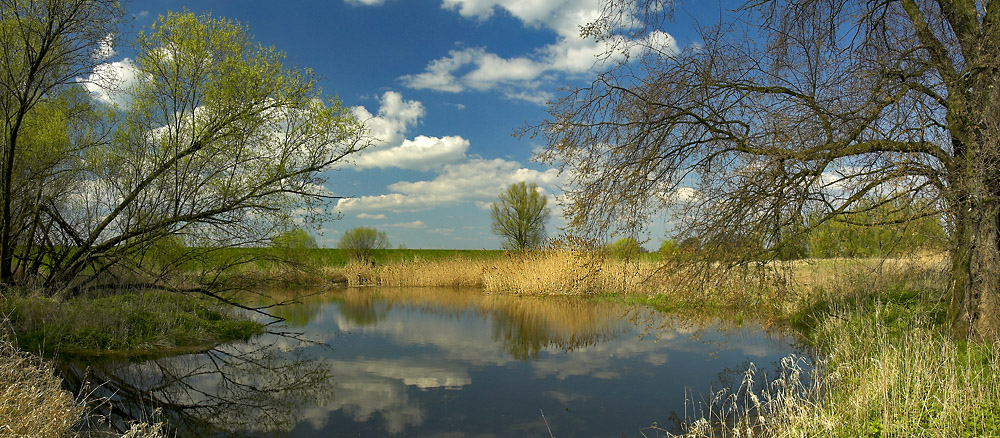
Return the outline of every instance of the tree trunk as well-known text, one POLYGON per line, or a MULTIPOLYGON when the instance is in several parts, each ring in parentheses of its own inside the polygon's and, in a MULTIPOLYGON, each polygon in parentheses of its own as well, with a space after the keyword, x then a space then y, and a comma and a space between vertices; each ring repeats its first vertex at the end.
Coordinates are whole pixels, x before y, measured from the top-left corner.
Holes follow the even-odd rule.
POLYGON ((19 115, 14 125, 13 130, 8 139, 3 156, 2 171, 0 175, 0 284, 7 285, 13 283, 13 252, 14 246, 11 238, 12 192, 13 166, 18 129, 23 116, 19 115))
POLYGON ((992 201, 981 207, 970 211, 956 230, 958 234, 958 244, 952 255, 952 296, 950 312, 953 333, 958 337, 978 339, 1000 339, 1000 277, 1000 202, 992 201))

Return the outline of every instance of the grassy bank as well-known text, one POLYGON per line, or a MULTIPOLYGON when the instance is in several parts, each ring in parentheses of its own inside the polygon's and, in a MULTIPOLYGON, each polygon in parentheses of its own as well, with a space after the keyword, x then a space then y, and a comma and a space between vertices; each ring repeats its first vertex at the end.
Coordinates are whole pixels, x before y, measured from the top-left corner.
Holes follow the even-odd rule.
POLYGON ((8 318, 21 350, 50 356, 55 354, 82 355, 157 356, 204 350, 220 343, 246 339, 263 331, 260 324, 238 317, 223 304, 211 298, 167 292, 147 291, 130 291, 111 295, 94 297, 82 296, 65 300, 28 293, 8 293, 0 299, 0 313, 8 318))
POLYGON ((689 419, 686 437, 768 436, 781 437, 818 436, 830 437, 975 436, 1000 436, 1000 342, 982 343, 951 339, 946 334, 946 302, 942 301, 946 278, 942 257, 924 257, 889 260, 828 260, 796 262, 790 271, 795 280, 780 314, 784 322, 793 325, 819 353, 820 359, 807 379, 799 379, 808 367, 793 359, 783 363, 783 374, 767 376, 748 369, 741 388, 737 393, 716 393, 714 408, 689 419))
MULTIPOLYGON (((167 292, 133 291, 104 296, 83 296, 66 300, 7 290, 0 297, 0 436, 49 437, 77 437, 76 428, 88 421, 86 394, 76 396, 61 388, 61 379, 55 375, 52 367, 42 356, 67 355, 149 357, 200 351, 224 342, 248 338, 263 331, 261 325, 239 317, 221 303, 213 299, 167 292)), ((135 423, 124 436, 132 438, 155 438, 163 436, 163 424, 135 423)))

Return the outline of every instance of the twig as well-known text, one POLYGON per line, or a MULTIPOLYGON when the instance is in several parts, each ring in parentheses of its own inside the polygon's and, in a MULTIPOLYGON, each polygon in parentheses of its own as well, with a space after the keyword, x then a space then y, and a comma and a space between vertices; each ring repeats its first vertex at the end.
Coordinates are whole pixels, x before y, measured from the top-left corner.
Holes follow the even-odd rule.
POLYGON ((550 438, 554 438, 554 436, 552 433, 551 429, 548 424, 543 412, 541 408, 540 410, 541 416, 545 424, 547 429, 550 436, 550 438))

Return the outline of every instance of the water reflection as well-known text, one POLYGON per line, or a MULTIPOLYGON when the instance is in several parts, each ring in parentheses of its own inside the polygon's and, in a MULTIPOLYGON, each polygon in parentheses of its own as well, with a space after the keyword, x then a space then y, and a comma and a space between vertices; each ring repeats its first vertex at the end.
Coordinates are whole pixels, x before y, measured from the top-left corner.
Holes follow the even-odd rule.
POLYGON ((286 431, 302 420, 302 408, 326 401, 333 394, 334 384, 330 369, 298 352, 273 348, 273 343, 262 338, 255 342, 219 347, 202 353, 162 358, 138 363, 122 361, 61 362, 58 370, 70 385, 79 388, 86 382, 100 382, 92 389, 91 396, 107 400, 94 407, 111 421, 110 428, 121 431, 129 421, 163 418, 176 428, 179 436, 216 436, 228 434, 239 435, 247 433, 286 431))
MULTIPOLYGON (((134 364, 109 363, 91 367, 91 379, 110 382, 102 389, 114 394, 119 410, 135 414, 154 405, 162 407, 172 422, 185 431, 214 434, 305 436, 335 434, 340 436, 401 435, 427 436, 548 435, 545 420, 557 436, 638 435, 641 428, 683 412, 685 396, 706 393, 709 388, 731 383, 726 378, 751 361, 765 366, 795 349, 791 340, 750 325, 741 329, 668 317, 648 309, 575 299, 485 295, 475 290, 417 288, 413 289, 359 289, 320 294, 271 293, 278 300, 296 299, 297 304, 276 309, 288 328, 299 331, 299 338, 268 335, 248 344, 232 345, 205 353, 134 364)), ((82 367, 68 364, 65 374, 80 375, 82 367)))

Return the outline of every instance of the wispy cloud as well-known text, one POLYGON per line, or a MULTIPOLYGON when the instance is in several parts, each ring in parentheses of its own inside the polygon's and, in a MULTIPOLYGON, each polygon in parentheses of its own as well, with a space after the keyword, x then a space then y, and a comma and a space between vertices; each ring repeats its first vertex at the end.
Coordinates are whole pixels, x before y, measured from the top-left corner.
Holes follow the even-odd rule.
POLYGON ((423 222, 419 220, 415 220, 417 221, 408 222, 393 224, 386 225, 386 227, 393 228, 416 229, 422 229, 427 228, 427 225, 423 222))

